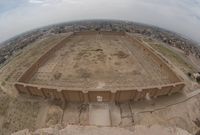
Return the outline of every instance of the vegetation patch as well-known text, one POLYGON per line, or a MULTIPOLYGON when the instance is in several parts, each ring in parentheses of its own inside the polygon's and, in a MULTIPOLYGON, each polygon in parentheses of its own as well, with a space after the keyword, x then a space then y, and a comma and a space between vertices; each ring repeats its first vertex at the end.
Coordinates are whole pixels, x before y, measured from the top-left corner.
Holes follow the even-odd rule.
POLYGON ((193 72, 196 70, 188 63, 178 54, 174 52, 168 48, 162 45, 158 44, 150 44, 153 48, 162 54, 166 57, 168 58, 175 64, 185 73, 187 74, 189 72, 193 72))

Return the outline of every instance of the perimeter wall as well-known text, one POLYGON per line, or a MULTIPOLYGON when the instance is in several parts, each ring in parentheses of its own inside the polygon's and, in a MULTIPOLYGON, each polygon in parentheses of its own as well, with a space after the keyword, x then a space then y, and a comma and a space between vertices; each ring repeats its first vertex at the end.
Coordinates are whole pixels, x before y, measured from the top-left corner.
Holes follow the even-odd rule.
POLYGON ((61 100, 64 102, 92 102, 101 101, 106 102, 110 101, 113 102, 117 102, 136 101, 145 99, 146 97, 153 98, 164 95, 170 95, 177 92, 181 91, 185 85, 181 78, 177 76, 173 70, 169 67, 167 63, 162 60, 155 52, 137 40, 127 33, 121 32, 79 32, 77 33, 72 33, 67 37, 53 47, 48 50, 27 70, 25 71, 19 79, 14 85, 20 94, 26 94, 32 96, 37 96, 46 98, 50 98, 56 100, 61 100), (168 74, 172 83, 164 85, 154 86, 149 87, 137 88, 136 87, 127 89, 104 90, 98 91, 94 90, 74 89, 70 89, 63 87, 57 87, 44 85, 40 85, 30 84, 29 82, 32 77, 43 64, 49 59, 50 59, 54 52, 58 50, 64 46, 70 39, 68 39, 74 35, 87 34, 96 34, 98 33, 105 34, 120 35, 127 36, 129 40, 131 40, 138 43, 139 47, 146 53, 151 57, 156 60, 160 67, 167 71, 168 74))

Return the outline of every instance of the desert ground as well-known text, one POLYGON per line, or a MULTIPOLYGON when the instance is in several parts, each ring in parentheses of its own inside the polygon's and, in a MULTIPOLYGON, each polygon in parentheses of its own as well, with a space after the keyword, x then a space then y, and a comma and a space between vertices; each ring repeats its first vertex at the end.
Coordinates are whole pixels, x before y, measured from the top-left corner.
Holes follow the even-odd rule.
POLYGON ((146 52, 141 49, 139 43, 131 41, 130 39, 122 35, 106 35, 96 33, 98 34, 78 35, 71 37, 64 47, 55 52, 53 57, 46 62, 37 72, 33 77, 30 83, 35 84, 40 84, 78 88, 88 87, 91 89, 101 88, 110 89, 128 87, 142 87, 167 84, 172 82, 173 84, 173 80, 168 73, 168 72, 161 68, 159 63, 152 57, 146 52))
MULTIPOLYGON (((107 134, 111 133, 132 134, 132 133, 139 134, 139 129, 149 128, 159 130, 169 134, 174 132, 180 130, 179 134, 194 134, 198 132, 200 127, 200 86, 193 80, 187 77, 187 71, 198 71, 199 66, 194 57, 186 57, 181 51, 168 46, 161 42, 138 35, 134 35, 137 39, 142 41, 150 46, 165 57, 176 70, 179 75, 185 80, 186 86, 182 93, 142 101, 117 104, 111 103, 91 103, 87 104, 81 103, 68 103, 64 105, 59 101, 55 101, 48 99, 19 95, 16 90, 12 85, 22 73, 26 69, 44 53, 47 49, 65 38, 66 34, 53 35, 40 40, 28 46, 11 59, 9 63, 4 66, 0 69, 0 79, 1 83, 0 96, 0 134, 4 135, 8 135, 17 131, 27 129, 25 132, 30 132, 35 134, 44 133, 55 134, 59 132, 63 134, 65 133, 72 134, 77 134, 81 133, 86 134, 86 130, 90 130, 91 134, 107 134), (43 132, 41 128, 45 128, 43 132)), ((155 62, 145 55, 139 52, 135 46, 130 46, 130 42, 122 37, 112 38, 94 35, 94 37, 76 37, 80 40, 70 40, 69 45, 65 47, 54 55, 53 59, 49 60, 43 67, 42 66, 32 79, 31 82, 37 84, 41 83, 63 85, 68 85, 68 83, 60 83, 63 81, 75 82, 76 86, 81 84, 81 80, 88 80, 92 79, 98 82, 105 82, 100 84, 105 86, 108 77, 110 81, 120 76, 122 79, 116 82, 115 85, 126 85, 127 80, 137 80, 131 85, 142 86, 147 84, 164 83, 169 82, 166 73, 155 72, 157 70, 155 62), (59 78, 59 83, 49 75, 51 73, 62 74, 59 78), (100 41, 104 38, 104 44, 100 41), (81 41, 87 38, 87 42, 81 41), (147 79, 151 76, 155 79, 147 79), (70 65, 65 63, 70 61, 70 65), (69 76, 71 80, 66 80, 69 76), (93 41, 96 45, 92 46, 93 41), (125 44, 122 48, 121 44, 125 44), (105 66, 101 66, 103 62, 105 66), (115 68, 118 70, 110 70, 115 68), (138 76, 139 73, 142 77, 138 76)), ((149 131, 144 130, 144 133, 149 131)))

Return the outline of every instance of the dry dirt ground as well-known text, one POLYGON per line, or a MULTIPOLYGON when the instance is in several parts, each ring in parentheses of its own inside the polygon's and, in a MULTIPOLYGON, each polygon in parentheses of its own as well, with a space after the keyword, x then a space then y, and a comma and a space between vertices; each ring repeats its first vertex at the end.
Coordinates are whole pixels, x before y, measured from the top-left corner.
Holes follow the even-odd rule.
POLYGON ((66 105, 64 109, 59 105, 53 102, 41 100, 42 99, 29 99, 17 101, 13 107, 12 103, 7 110, 6 115, 1 115, 4 120, 1 129, 2 134, 9 134, 16 131, 24 129, 30 129, 30 131, 36 130, 38 128, 44 128, 51 127, 57 124, 59 124, 65 127, 70 124, 77 125, 81 125, 85 126, 88 125, 107 126, 111 126, 125 128, 130 128, 136 125, 141 125, 149 127, 156 125, 160 125, 164 127, 176 127, 184 129, 191 133, 196 133, 200 126, 198 122, 200 111, 199 107, 200 105, 199 96, 194 97, 186 101, 177 104, 173 104, 173 100, 178 102, 182 100, 182 95, 174 95, 171 97, 159 98, 151 101, 147 101, 121 104, 117 105, 111 104, 98 104, 94 106, 94 104, 87 105, 83 104, 71 103, 66 105), (45 108, 42 104, 46 103, 45 108), (91 114, 95 112, 95 116, 91 114))
MULTIPOLYGON (((12 86, 12 82, 16 81, 17 77, 22 73, 23 69, 27 68, 34 61, 49 47, 53 46, 57 42, 64 38, 67 35, 59 35, 40 40, 24 49, 5 66, 0 69, 0 79, 1 83, 0 94, 0 135, 8 135, 19 130, 28 129, 31 131, 41 128, 56 127, 53 129, 49 129, 49 132, 53 131, 56 135, 59 129, 62 134, 89 134, 87 133, 96 134, 131 134, 136 133, 139 135, 142 130, 145 134, 149 133, 158 134, 155 130, 160 131, 159 134, 168 135, 170 135, 179 130, 174 127, 183 129, 193 134, 194 134, 199 130, 200 124, 200 96, 198 93, 193 95, 188 91, 184 93, 170 96, 161 97, 147 101, 143 101, 120 104, 107 103, 101 104, 89 104, 69 103, 64 106, 58 101, 51 101, 51 100, 25 96, 19 96, 12 86), (67 126, 70 125, 95 125, 99 126, 104 124, 109 127, 97 127, 67 126), (106 116, 101 119, 98 119, 102 112, 106 116), (141 127, 137 129, 137 125, 141 125, 141 127), (22 59, 28 57, 30 59, 22 59), (62 125, 60 126, 55 126, 56 125, 62 125), (151 127, 150 129, 146 127, 151 127), (192 95, 194 96, 187 96, 192 95), (108 128, 113 127, 115 128, 108 128)), ((190 68, 180 60, 176 60, 177 53, 169 51, 174 55, 166 54, 156 49, 161 53, 167 57, 184 75, 184 71, 181 67, 188 70, 196 70, 195 67, 190 68)), ((129 56, 133 61, 134 56, 130 55, 125 48, 121 48, 125 54, 129 54, 127 60, 129 56)), ((175 134, 187 135, 186 131, 181 131, 175 134)), ((188 79, 188 86, 194 91, 193 86, 190 87, 191 80, 188 79)), ((180 57, 187 63, 188 60, 184 60, 184 57, 180 57)), ((112 41, 116 43, 120 41, 112 41)), ((92 48, 96 50, 100 48, 92 48)), ((113 55, 113 58, 118 56, 113 55)), ((80 62, 83 62, 80 57, 80 62)), ((91 57, 87 56, 89 60, 91 57)), ((44 134, 48 131, 46 130, 44 134)))
POLYGON ((170 61, 174 68, 177 73, 184 79, 186 84, 187 84, 185 92, 191 92, 195 90, 200 88, 200 87, 197 82, 193 79, 189 77, 188 78, 188 73, 192 73, 199 72, 200 70, 200 60, 195 58, 193 55, 186 56, 184 52, 178 48, 172 47, 164 43, 153 39, 148 37, 138 36, 140 35, 133 35, 139 38, 142 41, 148 44, 149 45, 159 53, 160 53, 169 61, 170 61))
POLYGON ((173 82, 170 75, 164 68, 160 68, 160 63, 157 62, 149 53, 144 51, 136 41, 133 41, 128 38, 124 36, 116 35, 91 34, 87 35, 76 35, 70 38, 63 48, 55 52, 53 57, 46 62, 46 64, 39 68, 38 72, 34 75, 30 83, 39 84, 70 87, 77 88, 82 88, 99 89, 103 88, 108 89, 113 89, 113 87, 119 88, 123 89, 123 87, 145 87, 155 85, 167 84, 173 82))
POLYGON ((111 127, 104 127, 86 126, 79 126, 69 125, 64 128, 57 128, 59 127, 54 128, 50 128, 40 129, 34 132, 31 132, 27 129, 24 130, 14 134, 12 135, 81 135, 113 135, 137 135, 178 135, 192 135, 189 133, 179 128, 174 127, 174 128, 159 126, 160 125, 155 125, 150 127, 142 126, 135 126, 128 129, 123 128, 111 127))
POLYGON ((17 93, 13 91, 15 91, 15 89, 13 89, 11 84, 17 80, 24 71, 30 67, 32 63, 36 61, 49 47, 51 47, 57 43, 61 40, 65 38, 66 34, 64 35, 54 36, 50 36, 43 39, 41 39, 31 44, 19 52, 18 51, 17 55, 13 56, 13 59, 7 64, 0 69, 0 76, 1 88, 6 91, 6 93, 10 94, 12 96, 16 96, 17 93))

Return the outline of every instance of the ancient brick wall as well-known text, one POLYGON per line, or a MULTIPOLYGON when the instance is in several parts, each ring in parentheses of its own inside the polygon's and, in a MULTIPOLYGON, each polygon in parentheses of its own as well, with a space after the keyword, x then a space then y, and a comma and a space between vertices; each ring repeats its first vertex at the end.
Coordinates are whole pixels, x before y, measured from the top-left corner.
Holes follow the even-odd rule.
MULTIPOLYGON (((167 71, 168 74, 173 83, 162 85, 148 87, 138 88, 123 89, 113 90, 103 90, 99 91, 93 90, 84 90, 80 89, 80 90, 76 89, 74 90, 63 87, 48 86, 44 85, 40 85, 30 84, 29 81, 32 77, 37 71, 47 60, 51 58, 52 54, 66 44, 66 43, 73 34, 70 34, 69 36, 53 47, 51 48, 43 55, 27 70, 26 70, 16 83, 14 84, 16 88, 20 94, 25 94, 33 96, 37 96, 41 97, 54 99, 57 100, 61 100, 67 102, 94 102, 98 101, 107 102, 111 101, 114 102, 120 102, 133 101, 142 100, 148 97, 149 98, 155 98, 159 96, 166 95, 170 95, 174 93, 179 92, 182 90, 185 85, 181 78, 177 76, 174 72, 165 61, 160 58, 154 51, 149 48, 144 46, 141 42, 136 40, 140 46, 139 46, 144 52, 145 53, 149 54, 149 57, 151 57, 157 61, 162 69, 166 71, 167 71)), ((112 34, 125 35, 125 33, 123 32, 100 32, 103 34, 112 34)), ((126 37, 127 35, 130 41, 133 37, 126 33, 126 37)), ((80 33, 74 33, 77 34, 88 34, 88 32, 82 32, 80 33)), ((98 32, 90 32, 90 33, 94 34, 98 32)))
POLYGON ((111 101, 117 102, 134 101, 143 100, 148 97, 151 98, 155 98, 159 96, 166 95, 170 95, 176 92, 178 92, 182 90, 185 85, 184 83, 177 83, 156 87, 150 87, 134 89, 125 90, 107 91, 96 91, 72 90, 66 90, 66 88, 62 87, 57 87, 41 85, 36 85, 23 83, 17 82, 15 85, 20 94, 27 94, 33 96, 37 96, 54 99, 57 100, 63 100, 63 99, 67 102, 96 102, 98 99, 98 97, 102 97, 102 101, 108 102, 111 101))

